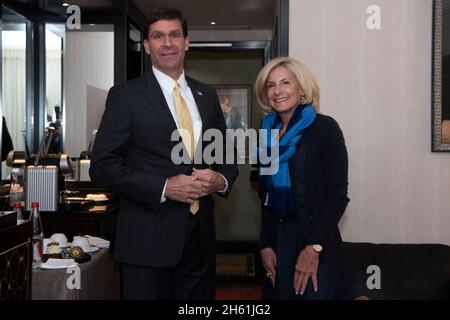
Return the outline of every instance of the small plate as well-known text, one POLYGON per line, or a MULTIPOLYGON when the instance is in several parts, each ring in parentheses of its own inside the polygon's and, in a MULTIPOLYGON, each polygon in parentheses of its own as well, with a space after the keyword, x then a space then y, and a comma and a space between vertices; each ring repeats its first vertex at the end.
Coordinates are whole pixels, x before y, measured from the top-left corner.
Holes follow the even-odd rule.
POLYGON ((75 259, 55 259, 49 258, 46 262, 41 264, 38 268, 45 269, 65 269, 77 266, 79 264, 73 260, 75 259))

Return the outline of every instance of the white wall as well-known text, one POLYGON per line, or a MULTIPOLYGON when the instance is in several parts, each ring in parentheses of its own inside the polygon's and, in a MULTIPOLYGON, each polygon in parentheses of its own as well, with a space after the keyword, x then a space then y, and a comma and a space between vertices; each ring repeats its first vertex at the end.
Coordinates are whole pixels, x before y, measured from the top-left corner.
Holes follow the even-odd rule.
POLYGON ((395 243, 441 243, 450 244, 450 153, 431 153, 431 68, 432 34, 432 0, 290 0, 289 48, 291 56, 303 61, 317 77, 322 93, 322 113, 331 115, 338 121, 344 133, 349 154, 349 196, 351 201, 341 224, 344 240, 395 243), (381 7, 381 30, 371 31, 366 28, 367 7, 373 4, 381 7))
POLYGON ((66 32, 66 42, 64 62, 65 114, 64 118, 65 122, 65 153, 67 153, 72 157, 79 157, 81 152, 87 150, 91 134, 91 129, 93 125, 90 117, 93 115, 102 114, 105 106, 106 96, 100 93, 94 97, 88 94, 88 86, 95 91, 91 90, 89 92, 96 92, 107 91, 114 85, 114 37, 113 32, 66 32))

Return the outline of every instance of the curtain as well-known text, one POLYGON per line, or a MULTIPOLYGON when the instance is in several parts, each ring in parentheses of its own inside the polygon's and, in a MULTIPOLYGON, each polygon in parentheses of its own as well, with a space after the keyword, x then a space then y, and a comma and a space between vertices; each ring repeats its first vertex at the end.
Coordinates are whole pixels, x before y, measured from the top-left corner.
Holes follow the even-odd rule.
MULTIPOLYGON (((4 117, 13 142, 14 150, 24 150, 24 142, 22 134, 22 130, 26 128, 26 73, 26 59, 25 50, 3 49, 2 54, 2 113, 4 117)), ((6 177, 9 173, 6 168, 5 164, 2 164, 2 178, 6 177)))
MULTIPOLYGON (((2 71, 3 75, 2 106, 2 113, 6 120, 7 126, 13 142, 14 150, 24 151, 25 147, 22 132, 26 127, 26 54, 24 49, 3 49, 2 54, 2 71)), ((47 98, 46 113, 55 121, 55 105, 60 105, 61 97, 61 50, 46 50, 46 61, 47 65, 46 76, 47 98)), ((4 162, 2 165, 2 178, 4 178, 10 173, 4 162)))
POLYGON ((49 122, 56 121, 55 106, 61 106, 61 80, 62 82, 61 73, 61 50, 46 50, 46 115, 46 123, 48 124, 47 119, 53 119, 49 122))
POLYGON ((25 115, 26 99, 26 69, 25 50, 3 50, 2 70, 3 76, 2 105, 2 113, 6 120, 7 126, 12 138, 13 144, 15 150, 24 150, 24 143, 21 131, 26 128, 25 123, 26 119, 25 115))

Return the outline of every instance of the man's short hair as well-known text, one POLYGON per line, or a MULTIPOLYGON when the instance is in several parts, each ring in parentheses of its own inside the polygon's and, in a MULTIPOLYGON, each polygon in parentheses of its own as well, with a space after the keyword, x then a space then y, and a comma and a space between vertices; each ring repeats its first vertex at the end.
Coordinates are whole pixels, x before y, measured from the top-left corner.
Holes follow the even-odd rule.
POLYGON ((161 20, 179 20, 181 23, 184 36, 187 37, 188 35, 188 24, 186 19, 181 12, 177 9, 173 8, 161 7, 152 12, 150 16, 147 21, 147 37, 150 30, 150 26, 154 23, 161 20))

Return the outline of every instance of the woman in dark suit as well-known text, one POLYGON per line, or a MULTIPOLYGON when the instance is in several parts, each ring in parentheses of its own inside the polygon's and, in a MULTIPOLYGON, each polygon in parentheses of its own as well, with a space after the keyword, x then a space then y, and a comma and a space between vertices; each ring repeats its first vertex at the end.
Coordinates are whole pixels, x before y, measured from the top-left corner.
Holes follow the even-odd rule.
POLYGON ((269 147, 279 147, 279 170, 268 175, 259 174, 259 192, 262 202, 262 214, 260 240, 260 251, 266 275, 263 298, 268 299, 343 299, 352 297, 351 289, 341 236, 338 228, 338 224, 348 204, 347 189, 348 158, 343 135, 336 121, 330 117, 317 113, 319 109, 319 89, 314 77, 303 64, 291 58, 284 57, 273 60, 262 69, 256 81, 256 94, 260 105, 274 112, 265 116, 262 122, 262 129, 279 129, 279 134, 276 138, 278 145, 271 145, 270 133, 266 141, 260 141, 260 148, 269 147))

